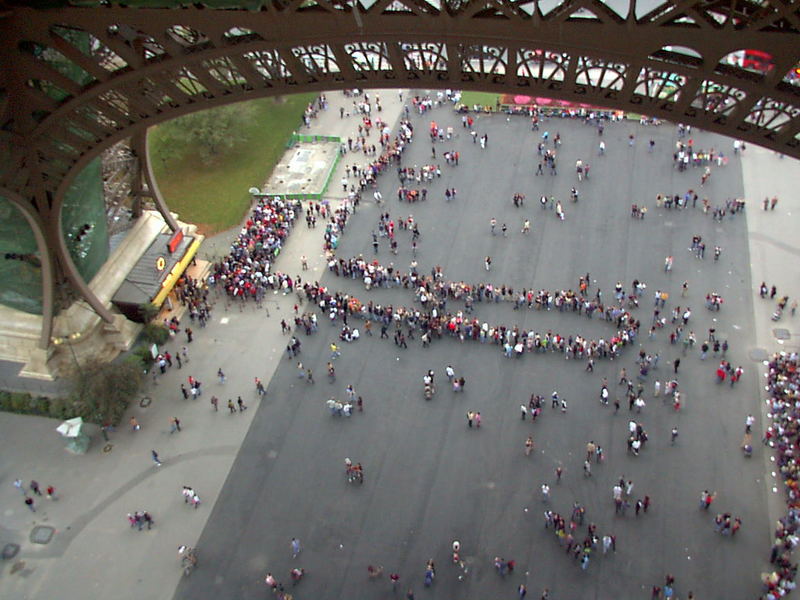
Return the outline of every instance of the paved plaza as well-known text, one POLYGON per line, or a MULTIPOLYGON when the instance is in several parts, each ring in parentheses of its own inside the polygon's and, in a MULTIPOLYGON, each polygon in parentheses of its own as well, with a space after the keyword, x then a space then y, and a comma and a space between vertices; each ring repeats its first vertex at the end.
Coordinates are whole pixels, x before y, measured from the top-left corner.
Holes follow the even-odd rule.
MULTIPOLYGON (((674 126, 643 128, 628 122, 605 128, 606 155, 597 157, 598 134, 578 121, 552 120, 541 127, 562 135, 559 176, 534 176, 536 134, 525 118, 481 117, 476 129, 490 137, 486 150, 472 143, 457 114, 442 108, 429 115, 413 117, 416 138, 404 157, 403 165, 442 164, 443 176, 428 185, 428 200, 410 205, 396 200, 397 176, 390 170, 379 182, 386 205, 378 207, 368 198, 351 220, 336 253, 340 258, 363 254, 406 271, 411 260, 410 232, 398 232, 399 255, 390 255, 385 237, 375 256, 371 236, 382 210, 395 219, 413 214, 421 232, 417 260, 423 273, 440 264, 447 279, 549 289, 577 289, 579 276, 587 272, 608 299, 616 282, 646 281, 640 310, 642 349, 662 356, 656 377, 668 380, 681 346, 668 344, 666 330, 647 340, 655 290, 671 292, 667 307, 692 306, 690 326, 703 340, 709 326, 730 343, 729 360, 748 369, 743 383, 735 388, 714 384, 716 360, 699 361, 697 350, 684 357, 679 377, 687 404, 679 414, 652 396, 653 376, 645 382, 648 406, 633 418, 643 423, 652 438, 642 456, 627 455, 628 407, 616 414, 598 401, 602 378, 607 376, 613 394, 623 397, 617 374, 622 366, 632 371, 639 344, 625 350, 617 361, 599 360, 593 374, 584 372, 585 361, 565 361, 561 355, 528 354, 519 360, 504 358, 499 347, 444 339, 423 350, 417 340, 406 350, 375 335, 344 346, 333 384, 323 377, 329 344, 340 330, 324 318, 319 334, 304 341, 302 361, 318 375, 314 386, 295 377, 295 361, 286 361, 273 379, 199 545, 212 565, 181 585, 177 597, 194 598, 207 593, 251 597, 262 589, 265 570, 284 578, 292 566, 303 566, 310 574, 295 591, 298 598, 381 598, 388 593, 388 581, 368 582, 366 565, 380 565, 401 575, 402 588, 430 598, 512 597, 521 582, 534 591, 548 586, 558 598, 637 597, 671 572, 683 593, 693 588, 700 597, 758 591, 755 567, 769 541, 761 460, 744 461, 739 448, 746 414, 757 410, 757 376, 747 356, 753 329, 745 219, 738 215, 718 224, 699 210, 653 210, 655 194, 699 189, 699 170, 673 171, 674 126), (542 525, 546 508, 568 515, 577 500, 601 533, 617 535, 617 555, 593 558, 585 573, 542 525), (711 516, 696 507, 702 489, 717 490, 719 509, 734 512, 747 524, 734 540, 715 534, 711 516), (621 475, 635 483, 635 498, 650 496, 654 504, 646 515, 615 517, 611 489, 621 475), (567 414, 547 407, 536 425, 519 419, 519 408, 534 392, 548 397, 554 389, 570 404, 567 414), (442 381, 448 363, 467 379, 466 392, 454 395, 443 382, 432 402, 422 400, 422 376, 432 368, 442 381), (330 417, 324 403, 332 394, 343 400, 348 383, 365 399, 366 410, 348 419, 330 417), (694 233, 725 249, 719 261, 694 259, 688 248, 694 233), (587 478, 582 475, 584 448, 590 439, 604 447, 608 459, 587 478), (435 144, 439 157, 433 161, 427 133, 429 120, 455 128, 455 139, 435 144), (363 462, 367 483, 354 489, 344 480, 344 457, 363 462), (471 571, 463 582, 449 560, 450 543, 460 539, 471 571), (557 196, 565 204, 565 222, 537 203, 541 194, 557 196), (492 569, 495 555, 516 560, 515 573, 503 580, 492 569), (422 591, 424 566, 429 557, 440 565, 434 587, 422 591), (707 292, 718 292, 726 298, 723 311, 711 313, 702 304, 707 292), (591 179, 578 185, 573 166, 578 157, 592 164, 591 179), (645 220, 632 220, 628 213, 632 201, 652 207, 645 220), (484 420, 480 431, 467 428, 466 411, 480 411, 484 420), (300 538, 305 549, 295 561, 290 558, 289 539, 300 538), (444 166, 442 152, 459 150, 460 166, 444 166), (530 433, 536 441, 535 455, 525 458, 522 445, 530 433), (541 503, 540 484, 552 485, 551 504, 541 503), (523 208, 515 208, 510 200, 516 191, 528 196, 523 208), (661 265, 667 255, 675 255, 674 271, 665 274, 661 265), (577 205, 566 200, 572 184, 581 192, 577 205), (520 233, 523 217, 532 220, 532 235, 520 233), (457 200, 445 202, 444 189, 457 187, 457 200), (680 283, 690 280, 689 298, 680 298, 680 283), (672 426, 681 431, 676 447, 669 446, 672 426), (564 466, 563 483, 555 484, 555 468, 564 466), (494 257, 491 273, 484 272, 484 256, 494 257), (643 149, 651 137, 657 144, 652 155, 643 149), (637 133, 636 147, 628 147, 628 133, 637 133), (497 218, 497 236, 490 235, 490 219, 497 218), (507 238, 499 233, 502 222, 510 225, 507 238)), ((476 304, 475 316, 482 321, 602 338, 614 332, 610 323, 569 313, 512 310, 512 303, 476 304)), ((412 305, 413 293, 400 289, 365 290, 363 283, 325 273, 321 285, 382 304, 412 305)), ((743 196, 741 169, 737 159, 717 170, 701 193, 716 202, 743 196)), ((694 138, 697 147, 729 151, 730 141, 701 133, 694 138)))
MULTIPOLYGON (((411 232, 397 231, 399 253, 392 255, 383 236, 375 255, 371 236, 383 211, 396 221, 412 214, 421 231, 416 259, 423 274, 440 265, 446 280, 548 290, 577 289, 579 276, 590 273, 590 293, 610 302, 618 280, 628 289, 635 278, 648 285, 634 316, 642 321, 638 339, 615 360, 599 359, 588 373, 585 359, 567 360, 555 352, 506 359, 500 346, 446 337, 423 349, 418 336, 402 350, 389 339, 366 335, 363 320, 349 320, 363 333, 356 343, 337 342, 341 323, 331 324, 321 310, 319 333, 301 338, 302 354, 287 360, 279 322, 291 317, 295 296, 272 295, 262 308, 230 306, 220 297, 210 323, 190 345, 191 363, 170 372, 148 391, 154 405, 131 409, 144 427, 134 435, 123 428, 112 435, 113 451, 103 455, 99 439, 86 457, 65 456, 50 421, 0 414, 0 431, 9 449, 2 468, 3 540, 22 544, 23 573, 3 572, 0 593, 7 598, 90 597, 203 599, 271 597, 263 577, 271 571, 298 600, 403 598, 410 588, 418 599, 516 598, 521 583, 536 600, 546 587, 555 599, 650 598, 651 587, 672 573, 679 598, 756 598, 760 572, 767 569, 772 521, 781 514, 782 494, 773 492, 770 456, 759 443, 751 460, 740 451, 746 414, 756 414, 755 437, 762 435, 760 363, 752 359, 754 349, 777 349, 769 317, 774 306, 753 292, 762 279, 795 298, 800 290, 785 272, 799 250, 790 235, 799 205, 789 192, 799 185, 797 163, 755 148, 733 157, 731 139, 693 131, 694 148, 722 150, 730 159, 700 188, 701 169, 673 170, 675 126, 643 127, 631 120, 604 127, 605 155, 598 156, 598 130, 575 120, 550 119, 532 133, 527 117, 480 116, 474 128, 489 137, 486 149, 473 141, 450 106, 422 115, 411 114, 415 138, 403 155, 403 166, 441 164, 442 176, 427 185, 426 202, 399 203, 394 165, 378 179, 385 205, 377 206, 369 189, 341 239, 335 254, 344 259, 360 255, 407 272, 412 261, 411 232), (573 535, 583 541, 589 522, 616 538, 617 552, 604 555, 598 546, 584 572, 544 523, 545 509, 569 518, 575 501, 586 508, 585 522, 573 535), (669 344, 670 312, 677 306, 693 310, 685 331, 694 330, 700 345, 711 327, 730 345, 726 358, 745 372, 736 387, 714 381, 720 358, 669 344), (717 222, 697 208, 680 211, 656 207, 655 194, 682 194, 691 188, 717 206, 732 198, 747 198, 747 211, 717 222), (639 350, 659 355, 658 368, 644 380, 646 408, 630 413, 618 373, 624 367, 633 376, 639 350), (62 499, 30 513, 11 484, 16 477, 34 478, 62 489, 62 499), (562 135, 557 175, 536 175, 536 146, 545 130, 562 135), (611 488, 621 477, 634 483, 630 501, 650 496, 648 513, 616 515, 611 488), (653 396, 653 381, 672 379, 672 361, 680 356, 681 412, 653 396), (344 401, 350 383, 365 405, 350 418, 331 416, 324 402, 332 396, 344 401), (182 579, 175 548, 183 542, 198 547, 201 568, 182 579), (630 418, 644 425, 650 439, 637 458, 626 447, 630 418), (742 518, 743 528, 732 538, 715 533, 713 516, 724 511, 742 518), (241 395, 249 408, 240 414, 215 413, 207 401, 212 393, 225 400, 241 395), (189 374, 203 379, 207 391, 194 405, 181 399, 179 386, 189 374), (671 294, 662 313, 668 324, 648 340, 656 289, 671 294), (140 508, 154 513, 154 531, 130 532, 124 515, 140 508), (58 532, 49 546, 32 546, 26 537, 35 524, 52 524, 58 532), (590 439, 604 448, 605 460, 584 477, 585 448, 590 439), (546 397, 542 415, 535 423, 519 418, 532 393, 546 397), (434 160, 427 130, 431 121, 454 129, 454 139, 436 143, 434 160), (364 464, 364 485, 347 484, 344 457, 364 464), (467 381, 464 393, 452 393, 443 370, 450 364, 467 381), (342 345, 334 383, 324 376, 333 340, 342 345), (618 414, 599 402, 602 378, 622 404, 618 414), (462 580, 450 559, 451 542, 457 539, 468 571, 462 580), (196 511, 182 502, 181 486, 193 485, 204 501, 196 511), (566 220, 538 204, 542 194, 562 200, 566 220), (421 379, 430 368, 436 372, 437 393, 425 401, 421 379), (514 572, 502 578, 492 567, 495 556, 516 562, 514 572), (688 251, 693 235, 701 235, 707 247, 704 261, 688 251), (725 298, 720 312, 706 310, 703 298, 712 291, 725 298), (709 513, 697 508, 703 489, 718 493, 709 513), (782 197, 774 212, 762 212, 759 201, 767 194, 782 197), (577 182, 575 160, 591 163, 590 180, 577 182), (425 563, 432 558, 437 567, 434 585, 424 588, 425 563), (297 378, 297 361, 314 370, 315 384, 297 378), (184 432, 170 436, 168 419, 175 414, 184 422, 184 432), (266 396, 259 400, 252 383, 255 376, 269 382, 266 396), (307 576, 293 589, 287 572, 304 567, 307 576), (549 407, 553 391, 568 402, 567 412, 549 407), (631 219, 631 203, 648 206, 646 219, 631 219), (481 428, 467 427, 466 411, 481 412, 481 428), (460 151, 459 166, 445 165, 444 151, 460 151), (384 566, 383 578, 369 580, 367 565, 384 566), (156 469, 149 457, 156 447, 165 465, 156 469), (401 575, 395 597, 386 575, 401 575), (527 196, 521 209, 511 203, 514 192, 527 196), (524 441, 534 437, 535 452, 525 457, 524 441), (299 539, 302 551, 292 559, 291 538, 299 539), (550 502, 542 502, 541 484, 550 485, 550 502), (219 366, 228 374, 225 385, 215 382, 219 366), (672 272, 663 271, 665 256, 675 257, 672 272), (572 185, 581 193, 577 204, 568 199, 572 185), (444 190, 455 187, 457 199, 446 202, 444 190), (531 234, 520 233, 525 218, 531 220, 531 234), (680 430, 676 445, 670 445, 671 428, 680 430), (689 281, 689 295, 681 297, 682 281, 689 281)), ((323 226, 308 230, 301 218, 275 268, 376 304, 420 307, 411 289, 365 289, 363 282, 329 273, 322 252, 323 226), (300 272, 302 254, 310 257, 311 271, 300 272)), ((571 312, 514 310, 512 302, 476 303, 471 317, 487 323, 606 340, 617 331, 612 323, 571 312)), ((339 119, 339 107, 351 101, 332 91, 329 110, 312 125, 312 133, 353 135, 357 118, 339 119)), ((395 132, 402 105, 396 91, 382 91, 383 116, 395 132)), ((369 159, 348 153, 332 179, 331 204, 342 202, 339 181, 346 166, 369 159)), ((208 241, 206 255, 222 256, 230 233, 208 241)), ((449 300, 446 311, 464 310, 463 302, 449 300)), ((169 348, 186 344, 182 335, 169 348)))

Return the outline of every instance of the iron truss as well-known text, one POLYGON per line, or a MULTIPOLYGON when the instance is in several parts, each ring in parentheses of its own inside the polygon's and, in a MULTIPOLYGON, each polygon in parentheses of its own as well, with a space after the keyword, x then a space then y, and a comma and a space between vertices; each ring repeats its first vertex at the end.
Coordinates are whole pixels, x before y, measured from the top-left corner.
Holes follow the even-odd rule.
POLYGON ((82 0, 73 3, 93 6, 40 10, 10 7, 0 19, 3 43, 3 143, 0 185, 30 199, 36 187, 56 198, 78 168, 107 147, 139 129, 193 110, 258 96, 357 87, 458 88, 559 98, 656 116, 719 132, 800 158, 800 89, 793 78, 800 63, 800 6, 793 0, 745 1, 668 0, 639 15, 636 1, 620 2, 623 12, 600 0, 551 1, 549 13, 542 10, 545 2, 514 0, 356 0, 256 0, 207 2, 211 5, 257 8, 216 10, 189 4, 180 9, 129 8, 82 0), (754 50, 770 58, 767 72, 732 64, 725 58, 741 50, 754 50))

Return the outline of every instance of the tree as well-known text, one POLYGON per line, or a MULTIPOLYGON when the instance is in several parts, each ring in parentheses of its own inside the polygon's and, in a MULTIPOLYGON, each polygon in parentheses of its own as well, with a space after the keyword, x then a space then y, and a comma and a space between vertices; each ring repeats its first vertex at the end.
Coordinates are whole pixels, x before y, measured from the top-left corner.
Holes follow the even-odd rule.
POLYGON ((159 308, 149 301, 148 303, 143 303, 139 305, 139 312, 141 316, 143 323, 147 324, 154 320, 158 316, 159 312, 159 308))
POLYGON ((171 157, 161 156, 162 160, 169 158, 182 158, 186 153, 196 152, 201 161, 207 165, 213 163, 225 150, 229 150, 236 145, 247 141, 250 133, 248 129, 253 117, 254 109, 249 103, 239 103, 196 112, 177 118, 162 125, 165 145, 172 153, 171 157))
POLYGON ((118 361, 114 363, 98 364, 88 364, 75 373, 72 378, 73 391, 70 399, 78 406, 82 406, 81 413, 85 414, 85 419, 99 424, 118 423, 129 402, 141 389, 144 380, 142 368, 130 362, 118 361))

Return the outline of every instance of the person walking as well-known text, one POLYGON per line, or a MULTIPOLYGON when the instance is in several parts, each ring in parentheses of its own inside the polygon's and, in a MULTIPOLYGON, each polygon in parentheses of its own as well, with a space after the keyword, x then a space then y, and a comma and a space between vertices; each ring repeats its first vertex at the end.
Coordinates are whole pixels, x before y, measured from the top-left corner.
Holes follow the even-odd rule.
POLYGON ((752 427, 755 422, 755 419, 752 414, 748 414, 745 421, 745 434, 749 434, 752 433, 752 427))
POLYGON ((532 436, 528 436, 528 437, 525 443, 525 456, 529 456, 533 450, 534 446, 534 444, 532 436))
POLYGON ((293 537, 291 540, 291 542, 292 558, 296 558, 299 554, 301 550, 301 548, 300 543, 298 539, 293 537))
POLYGON ((229 414, 235 414, 236 412, 236 408, 232 400, 233 399, 228 398, 227 406, 229 410, 229 414))
POLYGON ((154 450, 151 450, 151 456, 153 461, 157 467, 163 466, 162 465, 162 463, 156 450, 152 449, 154 450))
POLYGON ((586 448, 586 461, 591 461, 595 454, 597 449, 597 445, 592 440, 587 443, 586 448))
POLYGON ((170 434, 177 432, 180 432, 181 430, 180 420, 176 417, 172 417, 170 420, 170 434))
POLYGON ((210 400, 210 402, 215 412, 218 412, 218 399, 216 396, 212 396, 210 400))
POLYGON ((34 500, 33 498, 26 495, 24 501, 26 505, 31 511, 35 513, 36 511, 34 504, 34 500))
POLYGON ((244 402, 241 396, 238 396, 237 399, 238 408, 239 412, 242 412, 247 409, 247 407, 244 403, 244 402))
POLYGON ((607 534, 603 536, 602 541, 603 555, 607 554, 610 549, 612 544, 612 540, 610 535, 607 534))

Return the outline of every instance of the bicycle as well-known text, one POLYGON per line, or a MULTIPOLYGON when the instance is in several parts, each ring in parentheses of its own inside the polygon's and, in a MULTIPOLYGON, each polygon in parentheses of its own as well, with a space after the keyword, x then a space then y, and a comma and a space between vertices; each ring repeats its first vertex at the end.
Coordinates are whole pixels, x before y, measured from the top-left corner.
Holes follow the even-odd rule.
POLYGON ((198 560, 197 551, 193 548, 182 544, 178 549, 179 555, 181 559, 181 565, 184 571, 184 575, 188 576, 197 565, 198 560))

